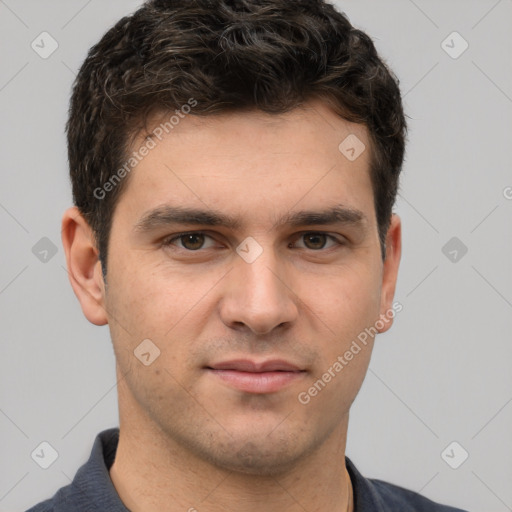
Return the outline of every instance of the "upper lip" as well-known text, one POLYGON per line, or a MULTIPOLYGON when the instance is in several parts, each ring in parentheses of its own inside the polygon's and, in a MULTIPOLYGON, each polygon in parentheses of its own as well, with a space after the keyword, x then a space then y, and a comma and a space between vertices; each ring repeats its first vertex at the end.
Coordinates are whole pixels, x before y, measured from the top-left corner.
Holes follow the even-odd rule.
POLYGON ((254 373, 259 373, 277 371, 282 371, 297 372, 302 371, 299 367, 287 361, 280 359, 275 359, 258 362, 247 359, 240 359, 236 360, 232 360, 213 364, 206 368, 217 370, 230 370, 254 373))

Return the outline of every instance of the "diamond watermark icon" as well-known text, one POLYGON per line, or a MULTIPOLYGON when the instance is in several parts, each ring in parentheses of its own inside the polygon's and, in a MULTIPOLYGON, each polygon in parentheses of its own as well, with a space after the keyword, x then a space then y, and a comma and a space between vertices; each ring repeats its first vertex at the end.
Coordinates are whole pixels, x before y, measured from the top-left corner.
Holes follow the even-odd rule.
POLYGON ((47 237, 42 237, 32 248, 32 252, 42 263, 46 263, 54 257, 58 250, 56 245, 47 237))
POLYGON ((354 134, 350 134, 341 142, 339 146, 339 150, 348 160, 352 162, 356 160, 365 151, 366 147, 364 143, 354 134))
POLYGON ((251 264, 263 253, 263 249, 259 243, 252 237, 247 237, 236 249, 237 254, 247 263, 251 264))
POLYGON ((468 248, 460 239, 456 237, 452 237, 442 248, 442 253, 453 263, 457 263, 468 253, 468 248))
POLYGON ((443 40, 441 44, 441 48, 453 59, 457 59, 469 48, 469 43, 464 39, 460 33, 455 31, 450 34, 443 40))
POLYGON ((453 469, 457 469, 466 461, 470 454, 456 441, 452 441, 441 453, 441 458, 453 469))
POLYGON ((135 348, 134 353, 135 357, 143 364, 146 366, 150 365, 160 356, 161 352, 159 348, 149 339, 145 339, 135 348))
POLYGON ((57 50, 59 46, 57 41, 47 32, 43 31, 33 40, 31 44, 31 48, 43 59, 47 59, 57 50))
POLYGON ((57 459, 59 455, 57 451, 53 447, 49 442, 43 441, 33 450, 31 454, 31 458, 43 469, 48 469, 57 459))

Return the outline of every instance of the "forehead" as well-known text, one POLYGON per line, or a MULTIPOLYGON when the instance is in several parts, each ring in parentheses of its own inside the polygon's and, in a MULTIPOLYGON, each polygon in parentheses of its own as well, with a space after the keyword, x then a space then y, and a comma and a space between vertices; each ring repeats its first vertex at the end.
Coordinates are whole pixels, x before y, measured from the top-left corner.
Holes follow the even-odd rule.
POLYGON ((177 117, 170 123, 171 115, 165 114, 153 118, 148 124, 149 130, 137 138, 130 151, 136 152, 145 145, 152 147, 132 171, 121 201, 129 201, 133 211, 139 212, 163 204, 208 206, 238 214, 243 210, 259 217, 266 211, 274 216, 297 206, 298 211, 324 204, 330 206, 342 203, 351 209, 372 209, 372 186, 369 176, 370 142, 367 130, 364 126, 347 122, 321 102, 312 102, 284 114, 268 114, 258 111, 245 111, 203 116, 190 115, 177 117))

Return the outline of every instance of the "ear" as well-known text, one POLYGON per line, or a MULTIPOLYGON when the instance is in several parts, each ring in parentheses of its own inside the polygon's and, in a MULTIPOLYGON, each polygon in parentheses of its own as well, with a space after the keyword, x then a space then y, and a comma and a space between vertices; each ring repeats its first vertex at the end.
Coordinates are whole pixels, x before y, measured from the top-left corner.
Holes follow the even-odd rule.
POLYGON ((92 323, 99 326, 107 324, 108 319, 105 307, 105 288, 98 251, 96 247, 94 235, 89 225, 77 208, 73 206, 64 213, 62 221, 62 241, 66 256, 67 268, 71 285, 81 305, 82 310, 87 319, 92 323))
POLYGON ((378 330, 381 333, 385 332, 392 326, 394 315, 390 318, 389 310, 395 310, 392 308, 396 285, 401 254, 401 218, 393 213, 386 237, 386 256, 383 265, 383 269, 381 293, 381 302, 380 315, 385 321, 381 322, 385 326, 378 330))

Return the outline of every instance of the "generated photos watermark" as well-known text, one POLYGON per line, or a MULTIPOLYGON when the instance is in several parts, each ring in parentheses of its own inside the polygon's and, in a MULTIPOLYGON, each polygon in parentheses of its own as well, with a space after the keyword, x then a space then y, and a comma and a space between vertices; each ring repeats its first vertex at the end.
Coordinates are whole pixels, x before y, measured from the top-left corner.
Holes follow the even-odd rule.
POLYGON ((393 320, 397 313, 402 312, 403 306, 399 301, 393 303, 392 307, 379 317, 373 326, 366 328, 358 334, 357 340, 353 340, 349 348, 343 354, 338 356, 337 358, 323 374, 308 390, 300 392, 297 397, 299 402, 304 405, 310 403, 311 399, 319 394, 326 386, 333 379, 360 353, 363 348, 367 346, 369 340, 374 338, 387 324, 393 320))
POLYGON ((102 200, 132 171, 134 167, 146 157, 157 145, 163 139, 164 135, 169 134, 192 110, 197 105, 197 101, 193 98, 189 98, 186 104, 182 105, 180 109, 175 110, 175 115, 172 115, 167 121, 162 123, 154 129, 137 151, 134 151, 121 167, 115 172, 111 176, 102 186, 94 189, 93 194, 96 199, 102 200), (158 139, 158 143, 155 139, 158 139))

